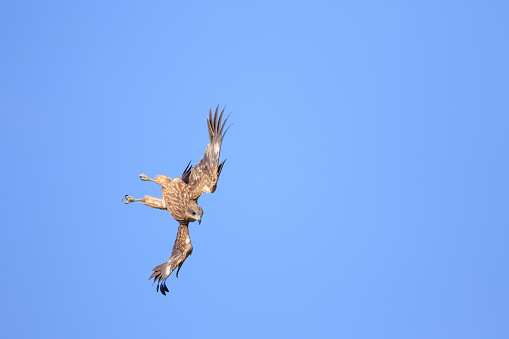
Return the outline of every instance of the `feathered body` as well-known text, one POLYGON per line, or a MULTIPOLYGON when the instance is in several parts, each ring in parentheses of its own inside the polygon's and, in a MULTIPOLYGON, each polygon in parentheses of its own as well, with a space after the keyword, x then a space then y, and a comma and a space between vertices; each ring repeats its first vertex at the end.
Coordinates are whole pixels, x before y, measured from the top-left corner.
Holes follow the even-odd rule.
POLYGON ((185 260, 192 252, 193 248, 190 240, 188 227, 190 222, 200 221, 204 211, 197 204, 198 198, 204 193, 212 193, 216 190, 219 177, 226 159, 219 165, 219 159, 222 141, 226 132, 224 128, 227 118, 222 124, 223 110, 219 116, 217 107, 213 118, 211 109, 207 120, 209 140, 204 156, 194 168, 188 164, 181 177, 172 179, 163 175, 159 175, 152 179, 143 174, 139 177, 145 181, 153 181, 162 186, 162 199, 146 196, 140 200, 127 196, 124 203, 141 202, 148 206, 169 211, 172 216, 179 224, 177 235, 169 260, 153 269, 153 273, 149 279, 155 278, 153 282, 157 282, 157 290, 165 295, 168 290, 165 281, 178 266, 177 274, 185 260))

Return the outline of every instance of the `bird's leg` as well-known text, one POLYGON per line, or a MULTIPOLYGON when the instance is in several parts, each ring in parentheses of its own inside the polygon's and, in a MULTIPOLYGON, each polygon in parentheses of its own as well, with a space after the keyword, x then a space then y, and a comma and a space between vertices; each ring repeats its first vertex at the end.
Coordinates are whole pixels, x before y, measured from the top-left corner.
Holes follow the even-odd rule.
POLYGON ((168 186, 171 182, 171 178, 168 177, 164 175, 159 175, 155 176, 155 179, 153 179, 142 173, 142 174, 139 175, 141 180, 144 181, 151 181, 156 183, 162 186, 168 186))
POLYGON ((130 196, 131 195, 127 195, 126 194, 125 199, 127 199, 122 201, 126 204, 128 204, 132 202, 139 202, 144 204, 147 206, 159 209, 166 210, 166 206, 164 200, 160 199, 147 195, 144 198, 140 199, 136 199, 130 196))
POLYGON ((125 195, 125 199, 127 200, 121 200, 126 204, 128 204, 134 202, 139 202, 144 200, 142 199, 136 199, 129 195, 125 195))
POLYGON ((142 174, 139 175, 141 180, 144 181, 151 181, 155 182, 157 181, 153 179, 142 173, 142 174))

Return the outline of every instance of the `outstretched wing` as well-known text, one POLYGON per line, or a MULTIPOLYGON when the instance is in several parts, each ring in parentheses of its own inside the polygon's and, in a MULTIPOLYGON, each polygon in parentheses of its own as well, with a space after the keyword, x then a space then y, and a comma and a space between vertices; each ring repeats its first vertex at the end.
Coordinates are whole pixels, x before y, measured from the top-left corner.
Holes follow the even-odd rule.
POLYGON ((148 280, 154 278, 154 283, 157 282, 157 286, 156 290, 161 292, 164 296, 169 291, 166 285, 166 280, 174 270, 178 267, 176 275, 178 279, 178 273, 181 267, 188 256, 191 255, 193 248, 190 239, 187 225, 180 224, 175 242, 169 259, 167 262, 157 266, 153 269, 153 273, 148 280))
POLYGON ((222 123, 224 108, 219 117, 218 116, 219 105, 216 109, 213 119, 211 108, 209 111, 209 118, 208 116, 207 121, 209 136, 209 143, 207 146, 204 156, 200 161, 191 171, 189 178, 189 184, 193 197, 197 198, 204 193, 212 193, 216 190, 217 182, 223 166, 226 159, 219 165, 219 159, 222 141, 228 129, 224 130, 227 118, 222 123))

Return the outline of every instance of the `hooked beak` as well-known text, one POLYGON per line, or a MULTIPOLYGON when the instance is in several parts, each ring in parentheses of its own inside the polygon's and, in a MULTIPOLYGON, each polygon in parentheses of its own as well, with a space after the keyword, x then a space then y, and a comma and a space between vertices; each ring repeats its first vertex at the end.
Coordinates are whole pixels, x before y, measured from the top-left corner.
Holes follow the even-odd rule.
POLYGON ((198 218, 198 222, 201 226, 201 216, 199 220, 198 218))

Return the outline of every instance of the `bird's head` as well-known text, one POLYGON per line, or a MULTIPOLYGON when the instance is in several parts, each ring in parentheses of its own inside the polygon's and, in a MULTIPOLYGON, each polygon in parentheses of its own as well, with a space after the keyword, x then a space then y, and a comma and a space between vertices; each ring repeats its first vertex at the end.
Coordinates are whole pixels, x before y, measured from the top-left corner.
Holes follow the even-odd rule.
POLYGON ((191 222, 198 221, 200 225, 201 223, 201 219, 203 215, 203 211, 202 208, 196 203, 192 203, 194 204, 189 205, 186 210, 186 216, 191 222))

